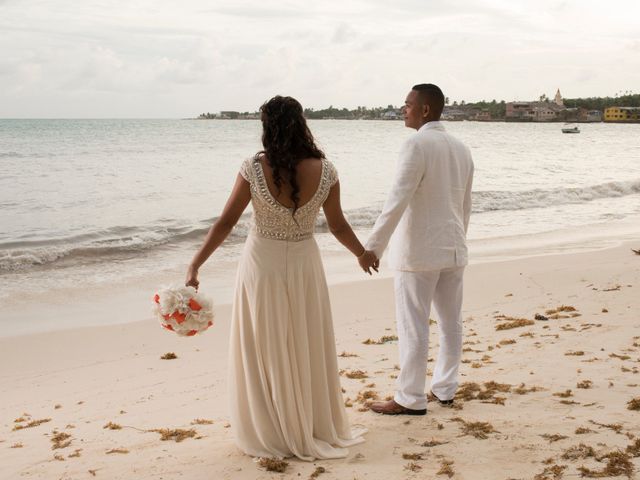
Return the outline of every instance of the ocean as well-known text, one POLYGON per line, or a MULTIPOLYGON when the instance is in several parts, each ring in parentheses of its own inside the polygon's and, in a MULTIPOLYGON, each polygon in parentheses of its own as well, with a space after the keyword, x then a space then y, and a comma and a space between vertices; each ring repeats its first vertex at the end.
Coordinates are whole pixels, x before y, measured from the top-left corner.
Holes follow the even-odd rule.
MULTIPOLYGON (((46 291, 107 286, 141 278, 154 278, 160 271, 171 277, 182 272, 226 201, 242 161, 260 149, 260 121, 128 120, 0 120, 0 303, 16 305, 16 296, 46 291)), ((469 145, 476 165, 469 239, 474 254, 515 246, 558 245, 558 251, 588 243, 592 238, 636 236, 640 229, 640 125, 583 124, 579 135, 562 135, 561 124, 443 122, 446 129, 469 145)), ((366 237, 382 206, 392 180, 397 153, 404 139, 412 132, 400 122, 320 120, 308 122, 319 144, 339 171, 345 214, 363 241, 366 237)), ((231 266, 239 255, 249 224, 250 207, 226 243, 211 259, 231 266)), ((327 256, 343 250, 330 236, 321 217, 318 222, 318 242, 327 256)))

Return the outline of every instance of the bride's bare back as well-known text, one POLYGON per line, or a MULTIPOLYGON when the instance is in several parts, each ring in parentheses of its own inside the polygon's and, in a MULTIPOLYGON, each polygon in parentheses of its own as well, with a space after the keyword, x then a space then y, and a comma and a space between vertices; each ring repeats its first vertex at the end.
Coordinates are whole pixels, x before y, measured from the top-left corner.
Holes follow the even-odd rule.
MULTIPOLYGON (((296 168, 296 178, 300 190, 298 207, 303 206, 312 199, 319 187, 322 173, 322 161, 317 158, 308 158, 299 162, 296 168)), ((260 162, 265 175, 267 186, 271 194, 279 203, 288 208, 292 208, 294 205, 291 199, 291 195, 292 189, 285 176, 282 180, 281 188, 279 194, 273 178, 273 172, 264 155, 260 157, 260 162)))

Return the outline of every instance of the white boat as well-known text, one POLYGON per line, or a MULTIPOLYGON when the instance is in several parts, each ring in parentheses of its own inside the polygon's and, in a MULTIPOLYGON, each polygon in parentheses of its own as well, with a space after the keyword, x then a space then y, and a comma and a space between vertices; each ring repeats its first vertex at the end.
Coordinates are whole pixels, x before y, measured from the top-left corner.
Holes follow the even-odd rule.
POLYGON ((562 133, 568 133, 566 134, 575 133, 580 133, 580 130, 577 125, 569 126, 571 125, 564 125, 566 126, 562 128, 562 133))

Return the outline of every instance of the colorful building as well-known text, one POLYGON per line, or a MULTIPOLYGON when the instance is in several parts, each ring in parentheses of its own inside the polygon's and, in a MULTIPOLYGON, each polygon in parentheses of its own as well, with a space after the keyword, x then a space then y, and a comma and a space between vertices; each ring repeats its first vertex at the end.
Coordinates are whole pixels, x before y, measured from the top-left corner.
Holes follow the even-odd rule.
POLYGON ((610 107, 605 109, 604 114, 604 121, 607 122, 636 123, 640 123, 640 107, 610 107))
POLYGON ((598 110, 588 110, 581 107, 579 114, 579 122, 602 122, 602 112, 598 110))

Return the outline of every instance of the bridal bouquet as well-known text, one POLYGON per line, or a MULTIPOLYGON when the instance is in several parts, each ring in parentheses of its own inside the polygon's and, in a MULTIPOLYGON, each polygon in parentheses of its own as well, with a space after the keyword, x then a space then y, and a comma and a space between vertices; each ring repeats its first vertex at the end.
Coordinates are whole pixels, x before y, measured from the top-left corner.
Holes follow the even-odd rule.
POLYGON ((154 311, 162 326, 166 329, 174 332, 181 336, 191 336, 204 331, 213 325, 213 311, 212 302, 196 291, 193 287, 177 286, 171 286, 160 290, 154 295, 155 306, 154 311))

